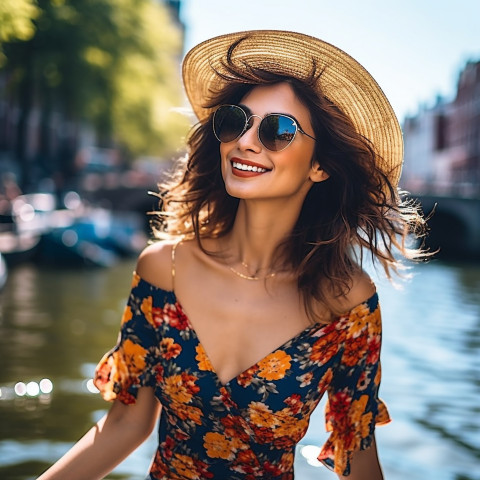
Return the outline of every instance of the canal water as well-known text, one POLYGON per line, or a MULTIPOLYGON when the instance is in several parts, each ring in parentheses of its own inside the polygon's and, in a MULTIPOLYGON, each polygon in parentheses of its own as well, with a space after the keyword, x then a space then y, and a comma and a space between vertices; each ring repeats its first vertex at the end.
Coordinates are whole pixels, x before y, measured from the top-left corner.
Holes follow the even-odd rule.
MULTIPOLYGON (((4 480, 32 480, 53 462, 103 414, 108 406, 91 388, 91 379, 96 363, 115 342, 121 315, 128 292, 134 261, 126 261, 109 269, 89 270, 50 269, 31 265, 22 265, 11 271, 6 287, 0 294, 0 477, 4 480)), ((388 405, 394 422, 377 430, 377 440, 386 480, 480 480, 480 265, 433 262, 411 268, 412 278, 396 290, 384 279, 376 277, 383 312, 384 336, 382 355, 383 376, 381 395, 388 405)), ((307 435, 298 449, 296 461, 296 480, 335 479, 334 475, 313 460, 319 447, 325 440, 322 408, 313 417, 307 435)), ((108 478, 128 480, 144 479, 155 445, 155 434, 114 471, 108 478)))

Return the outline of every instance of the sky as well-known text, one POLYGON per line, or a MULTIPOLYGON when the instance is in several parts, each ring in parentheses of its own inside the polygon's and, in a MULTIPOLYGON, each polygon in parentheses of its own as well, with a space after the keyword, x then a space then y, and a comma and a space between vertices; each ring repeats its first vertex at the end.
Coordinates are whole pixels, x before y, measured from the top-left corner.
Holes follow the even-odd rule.
POLYGON ((422 105, 427 107, 434 104, 438 94, 448 99, 453 97, 459 72, 468 60, 480 61, 480 0, 263 0, 183 0, 181 15, 186 26, 185 39, 185 50, 204 40, 220 34, 253 29, 278 29, 296 31, 318 37, 344 50, 358 61, 372 74, 387 96, 400 121, 409 115, 414 115, 422 105))

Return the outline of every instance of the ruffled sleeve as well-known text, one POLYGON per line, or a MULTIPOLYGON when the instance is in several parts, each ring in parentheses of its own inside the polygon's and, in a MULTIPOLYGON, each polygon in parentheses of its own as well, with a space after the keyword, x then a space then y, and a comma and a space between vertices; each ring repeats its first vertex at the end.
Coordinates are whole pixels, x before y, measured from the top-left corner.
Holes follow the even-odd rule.
POLYGON ((105 400, 110 401, 117 399, 126 404, 135 403, 139 387, 155 385, 155 365, 154 360, 157 347, 159 343, 153 319, 151 314, 152 306, 152 298, 146 284, 142 283, 138 275, 134 274, 130 295, 122 317, 121 328, 117 344, 113 349, 107 352, 96 367, 94 382, 105 400))
POLYGON ((343 353, 328 390, 328 400, 326 408, 326 427, 330 434, 319 455, 318 459, 336 473, 346 476, 350 474, 350 463, 352 455, 355 451, 367 449, 372 442, 375 425, 388 423, 390 419, 386 406, 378 396, 381 375, 380 358, 381 336, 381 313, 376 293, 369 301, 355 308, 350 312, 346 328, 343 353))

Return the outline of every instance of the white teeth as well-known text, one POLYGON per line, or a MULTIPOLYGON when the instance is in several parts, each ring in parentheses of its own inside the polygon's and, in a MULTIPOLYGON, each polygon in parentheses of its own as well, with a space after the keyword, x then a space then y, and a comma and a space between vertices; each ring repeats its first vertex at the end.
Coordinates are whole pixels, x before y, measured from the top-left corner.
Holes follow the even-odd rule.
POLYGON ((267 169, 255 166, 247 165, 237 162, 232 162, 233 167, 237 169, 245 171, 249 171, 263 173, 267 171, 267 169))

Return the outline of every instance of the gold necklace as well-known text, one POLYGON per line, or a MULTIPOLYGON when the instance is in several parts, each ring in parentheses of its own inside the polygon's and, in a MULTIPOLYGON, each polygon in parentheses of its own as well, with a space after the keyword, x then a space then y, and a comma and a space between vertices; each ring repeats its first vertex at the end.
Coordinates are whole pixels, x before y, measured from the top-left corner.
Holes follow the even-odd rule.
MULTIPOLYGON (((262 277, 257 276, 258 270, 257 271, 254 275, 246 275, 236 270, 232 267, 230 266, 229 268, 233 273, 241 278, 248 280, 255 280, 253 281, 263 280, 274 277, 276 274, 276 272, 273 272, 266 275, 262 277)), ((244 262, 241 262, 242 266, 248 269, 248 265, 244 262)))

